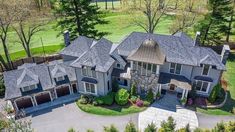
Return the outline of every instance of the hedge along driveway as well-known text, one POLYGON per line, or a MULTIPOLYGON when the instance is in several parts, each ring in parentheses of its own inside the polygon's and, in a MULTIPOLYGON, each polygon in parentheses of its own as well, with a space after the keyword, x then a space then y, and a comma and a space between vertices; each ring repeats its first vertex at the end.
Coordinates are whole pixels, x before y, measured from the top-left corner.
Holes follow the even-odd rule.
POLYGON ((129 114, 138 113, 147 109, 147 107, 128 106, 122 106, 106 107, 96 106, 89 104, 82 104, 78 102, 77 101, 77 106, 82 110, 85 112, 98 115, 111 116, 116 116, 125 115, 129 114))

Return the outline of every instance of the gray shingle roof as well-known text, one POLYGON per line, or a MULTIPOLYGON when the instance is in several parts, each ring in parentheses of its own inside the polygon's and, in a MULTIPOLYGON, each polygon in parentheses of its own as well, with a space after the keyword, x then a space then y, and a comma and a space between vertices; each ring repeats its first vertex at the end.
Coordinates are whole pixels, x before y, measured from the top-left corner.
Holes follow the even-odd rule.
POLYGON ((82 36, 79 36, 78 38, 71 42, 71 44, 63 49, 60 53, 60 54, 65 55, 73 56, 75 57, 79 57, 87 51, 96 41, 93 39, 82 36))
POLYGON ((111 66, 112 66, 115 61, 111 56, 110 54, 109 54, 112 48, 112 42, 106 39, 102 38, 91 46, 89 50, 82 55, 71 64, 71 66, 75 67, 79 67, 80 68, 83 66, 95 67, 95 71, 106 72, 108 71, 111 66))
MULTIPOLYGON (((55 78, 58 77, 67 75, 70 81, 75 81, 77 80, 76 77, 75 69, 74 68, 69 66, 71 64, 69 63, 64 62, 61 60, 56 60, 54 61, 53 61, 48 64, 49 68, 52 78, 55 78)), ((55 79, 51 79, 53 80, 55 79)), ((54 84, 54 81, 53 82, 54 84)))
MULTIPOLYGON (((5 98, 8 99, 14 98, 22 96, 22 94, 20 90, 20 87, 17 86, 17 80, 24 74, 25 68, 18 68, 20 69, 5 72, 3 73, 5 86, 6 86, 5 98)), ((38 78, 38 79, 43 89, 44 90, 49 89, 53 87, 50 76, 48 70, 48 66, 47 68, 46 64, 42 64, 38 65, 27 67, 27 71, 29 71, 33 74, 39 77, 38 78)), ((28 80, 27 78, 26 80, 28 80)))
POLYGON ((147 33, 133 32, 125 39, 120 43, 117 49, 118 49, 119 54, 126 57, 130 55, 132 51, 138 49, 141 45, 146 39, 151 39, 155 41, 159 44, 160 48, 162 51, 166 56, 166 61, 169 62, 177 63, 196 66, 200 66, 201 61, 204 57, 208 55, 210 59, 205 59, 207 60, 202 62, 213 65, 214 65, 220 70, 225 70, 225 67, 220 60, 220 56, 211 49, 209 48, 202 47, 192 46, 188 43, 194 43, 189 39, 187 40, 183 34, 184 38, 177 36, 169 35, 149 34, 147 33))

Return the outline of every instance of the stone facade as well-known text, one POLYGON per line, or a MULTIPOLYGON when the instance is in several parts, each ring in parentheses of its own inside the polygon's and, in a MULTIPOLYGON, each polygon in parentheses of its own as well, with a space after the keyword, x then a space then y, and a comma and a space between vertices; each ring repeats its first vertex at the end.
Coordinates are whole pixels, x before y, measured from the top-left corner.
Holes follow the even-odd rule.
POLYGON ((137 73, 139 72, 135 71, 131 71, 131 82, 132 82, 136 83, 138 90, 138 92, 142 92, 141 93, 145 92, 149 89, 151 88, 154 92, 157 92, 158 82, 159 76, 155 74, 151 74, 151 76, 143 76, 137 73))

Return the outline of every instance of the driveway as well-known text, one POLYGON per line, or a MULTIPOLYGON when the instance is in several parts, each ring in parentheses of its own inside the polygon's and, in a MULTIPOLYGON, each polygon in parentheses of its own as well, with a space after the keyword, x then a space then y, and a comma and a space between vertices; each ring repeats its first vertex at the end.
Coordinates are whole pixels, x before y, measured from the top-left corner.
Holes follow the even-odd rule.
POLYGON ((161 122, 165 120, 167 120, 168 117, 171 116, 173 117, 176 123, 176 129, 179 129, 184 127, 188 124, 189 124, 191 129, 196 129, 194 128, 198 127, 198 120, 195 112, 184 108, 182 107, 180 107, 180 105, 175 94, 166 93, 163 98, 156 102, 150 107, 145 111, 140 113, 139 116, 139 120, 138 125, 139 123, 139 129, 143 131, 147 126, 149 124, 152 122, 156 124, 157 128, 160 128, 161 122))
POLYGON ((78 108, 75 103, 71 103, 69 104, 48 109, 37 112, 30 116, 25 119, 30 119, 32 122, 32 126, 35 130, 37 132, 67 132, 68 129, 72 127, 76 129, 76 130, 80 132, 84 132, 88 129, 94 130, 98 132, 103 131, 103 126, 107 126, 113 124, 121 131, 124 131, 125 126, 131 119, 137 126, 138 118, 138 114, 134 114, 125 116, 110 116, 108 117, 104 116, 100 116, 88 114, 84 112, 79 109, 78 108))

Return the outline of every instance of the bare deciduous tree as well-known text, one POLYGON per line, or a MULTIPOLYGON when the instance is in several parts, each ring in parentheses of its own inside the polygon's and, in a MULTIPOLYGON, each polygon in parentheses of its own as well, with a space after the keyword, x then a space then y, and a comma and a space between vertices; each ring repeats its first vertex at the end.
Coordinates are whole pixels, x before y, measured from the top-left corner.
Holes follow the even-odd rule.
POLYGON ((164 4, 160 3, 162 4, 158 3, 163 1, 161 0, 144 0, 143 5, 143 7, 138 9, 140 11, 141 11, 144 16, 144 20, 141 16, 141 19, 138 19, 140 15, 135 17, 133 23, 145 30, 148 33, 154 33, 155 30, 161 19, 165 14, 168 8, 168 3, 169 1, 164 0, 164 4), (159 6, 160 5, 162 6, 159 6))

